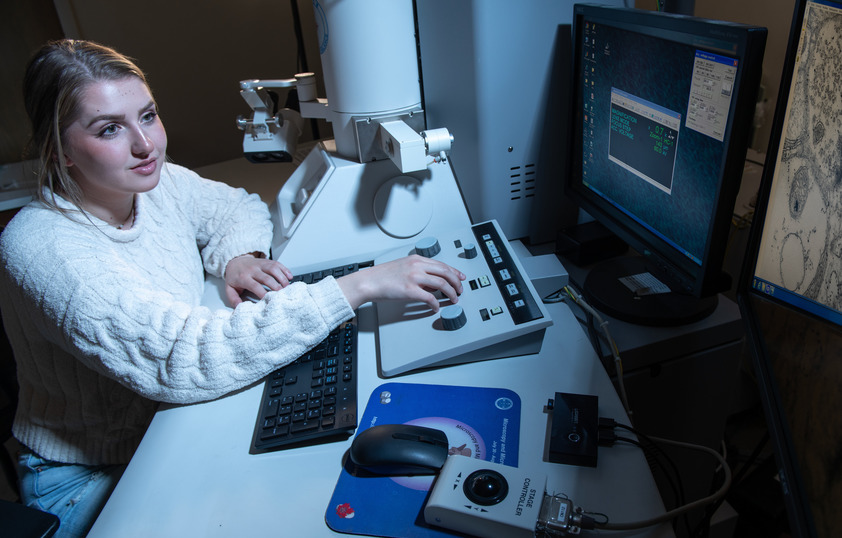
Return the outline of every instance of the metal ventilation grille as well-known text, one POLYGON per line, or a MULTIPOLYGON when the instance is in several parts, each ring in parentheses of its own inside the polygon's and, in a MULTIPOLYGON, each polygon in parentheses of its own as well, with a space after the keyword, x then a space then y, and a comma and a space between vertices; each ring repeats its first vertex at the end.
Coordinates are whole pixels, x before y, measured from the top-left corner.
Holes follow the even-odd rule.
POLYGON ((515 166, 510 169, 510 200, 516 200, 530 198, 534 197, 535 193, 536 170, 534 164, 529 164, 522 166, 515 166))

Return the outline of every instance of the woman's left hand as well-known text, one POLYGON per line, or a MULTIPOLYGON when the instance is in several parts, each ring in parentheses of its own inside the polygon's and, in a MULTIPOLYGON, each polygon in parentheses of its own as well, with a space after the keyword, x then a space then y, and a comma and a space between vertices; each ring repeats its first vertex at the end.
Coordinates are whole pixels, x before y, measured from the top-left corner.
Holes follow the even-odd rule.
POLYGON ((227 264, 224 276, 226 297, 231 307, 235 307, 244 301, 241 296, 244 291, 249 291, 259 299, 263 298, 268 290, 278 290, 287 286, 293 276, 290 270, 280 263, 276 261, 263 258, 258 258, 251 254, 246 254, 233 259, 227 264))

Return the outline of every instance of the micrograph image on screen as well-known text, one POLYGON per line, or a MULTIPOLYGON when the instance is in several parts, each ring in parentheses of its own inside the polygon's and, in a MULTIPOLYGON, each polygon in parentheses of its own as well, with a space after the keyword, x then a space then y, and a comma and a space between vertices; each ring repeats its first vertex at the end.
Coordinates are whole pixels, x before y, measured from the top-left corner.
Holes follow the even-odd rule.
POLYGON ((792 302, 804 309, 842 324, 842 221, 839 217, 842 212, 842 135, 840 131, 842 112, 839 84, 842 66, 842 5, 831 3, 810 2, 805 10, 802 35, 799 43, 773 179, 757 264, 755 286, 780 299, 792 302))

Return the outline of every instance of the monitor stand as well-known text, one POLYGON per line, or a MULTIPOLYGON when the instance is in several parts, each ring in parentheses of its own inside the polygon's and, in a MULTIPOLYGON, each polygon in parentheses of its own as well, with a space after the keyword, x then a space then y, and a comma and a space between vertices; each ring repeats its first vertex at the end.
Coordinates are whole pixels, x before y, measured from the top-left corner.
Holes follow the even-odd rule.
POLYGON ((620 280, 629 276, 646 274, 655 275, 659 281, 673 288, 654 267, 649 261, 639 256, 626 256, 601 262, 590 270, 584 284, 584 294, 588 302, 596 309, 619 320, 646 326, 678 326, 698 321, 708 316, 717 308, 718 300, 716 295, 701 299, 681 292, 671 291, 664 293, 649 294, 644 290, 634 291, 620 280))

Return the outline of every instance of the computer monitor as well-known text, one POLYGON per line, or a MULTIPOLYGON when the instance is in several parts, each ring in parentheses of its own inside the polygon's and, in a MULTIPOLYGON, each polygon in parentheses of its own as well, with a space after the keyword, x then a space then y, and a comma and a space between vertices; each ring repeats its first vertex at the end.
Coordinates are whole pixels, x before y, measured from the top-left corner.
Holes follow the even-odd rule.
POLYGON ((792 536, 837 536, 842 528, 842 339, 842 173, 842 95, 839 90, 842 65, 842 2, 796 0, 776 110, 743 271, 738 287, 738 299, 752 349, 756 377, 778 466, 792 536))
POLYGON ((716 309, 716 294, 730 288, 731 281, 721 270, 752 124, 766 38, 766 28, 642 10, 578 4, 574 6, 572 98, 571 167, 564 191, 585 211, 626 242, 639 254, 612 260, 590 269, 583 291, 597 309, 616 318, 647 325, 677 325, 700 319, 716 309))

